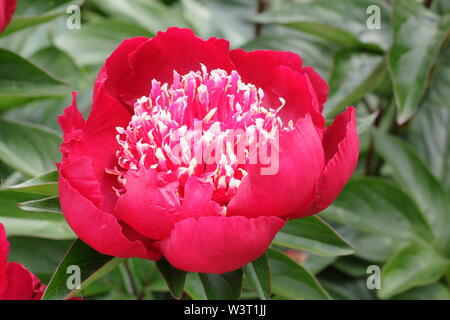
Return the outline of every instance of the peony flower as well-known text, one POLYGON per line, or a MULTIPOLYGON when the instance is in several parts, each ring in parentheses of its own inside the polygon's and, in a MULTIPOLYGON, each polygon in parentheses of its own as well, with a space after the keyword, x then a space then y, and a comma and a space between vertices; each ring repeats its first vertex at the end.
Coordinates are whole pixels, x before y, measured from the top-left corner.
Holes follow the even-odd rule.
POLYGON ((321 112, 327 97, 328 85, 311 67, 304 67, 299 56, 290 52, 229 50, 228 42, 219 38, 200 39, 187 29, 171 28, 151 39, 140 37, 124 40, 106 61, 95 83, 92 110, 87 120, 83 119, 76 106, 76 95, 59 120, 65 138, 61 148, 63 156, 59 168, 59 192, 63 213, 74 232, 85 242, 103 254, 121 257, 138 257, 155 260, 163 255, 174 267, 191 272, 221 273, 237 269, 262 255, 288 219, 300 218, 320 212, 333 201, 351 175, 357 162, 359 148, 354 109, 350 107, 327 128, 321 112))
POLYGON ((17 1, 15 0, 0 0, 0 33, 7 27, 10 22, 16 8, 17 1))
POLYGON ((40 300, 46 287, 44 284, 41 284, 39 279, 22 265, 18 263, 7 261, 9 250, 9 244, 6 238, 6 234, 3 226, 0 222, 0 300, 40 300))

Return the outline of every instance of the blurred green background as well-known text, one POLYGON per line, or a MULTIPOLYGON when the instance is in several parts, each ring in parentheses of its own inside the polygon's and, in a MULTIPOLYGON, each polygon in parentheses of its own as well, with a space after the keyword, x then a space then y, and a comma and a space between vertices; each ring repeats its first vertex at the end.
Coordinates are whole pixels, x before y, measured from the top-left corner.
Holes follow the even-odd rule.
MULTIPOLYGON (((20 0, 11 24, 0 37, 0 221, 5 225, 11 244, 10 260, 22 263, 47 283, 75 237, 60 214, 56 190, 56 178, 54 162, 58 161, 61 136, 56 118, 70 102, 72 91, 79 91, 78 105, 85 116, 89 113, 94 79, 105 59, 123 39, 138 36, 151 36, 171 26, 189 27, 202 37, 214 36, 229 39, 232 48, 281 50, 298 53, 306 64, 313 67, 329 82, 330 90, 324 113, 328 121, 332 119, 348 105, 356 106, 361 146, 359 162, 353 178, 329 209, 315 217, 290 222, 277 237, 266 258, 247 267, 241 273, 222 276, 188 274, 181 298, 196 299, 220 297, 250 299, 266 298, 281 299, 450 299, 450 206, 449 202, 450 182, 450 0, 417 1, 413 0, 328 0, 306 1, 280 0, 130 0, 42 1, 20 0), (368 289, 367 282, 371 274, 367 268, 374 265, 381 269, 381 289, 368 289), (77 13, 66 11, 71 4, 80 6, 81 29, 67 28, 77 13), (271 270, 271 294, 267 274, 267 260, 271 270), (224 287, 243 287, 242 295, 224 287), (208 284, 221 289, 210 293, 208 284)), ((138 259, 131 259, 85 287, 78 294, 88 299, 172 299, 169 291, 182 275, 162 276, 169 268, 138 259)))

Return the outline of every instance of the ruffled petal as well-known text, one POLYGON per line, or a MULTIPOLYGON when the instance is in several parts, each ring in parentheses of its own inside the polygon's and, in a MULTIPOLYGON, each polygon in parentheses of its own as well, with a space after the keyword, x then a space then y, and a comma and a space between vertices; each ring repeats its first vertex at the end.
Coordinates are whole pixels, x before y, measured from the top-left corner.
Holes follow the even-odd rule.
POLYGON ((325 168, 318 182, 315 201, 306 213, 296 212, 292 217, 301 217, 314 214, 323 210, 331 204, 342 190, 346 183, 350 178, 357 164, 360 146, 356 126, 355 111, 353 107, 348 107, 345 112, 336 117, 332 125, 327 127, 323 138, 323 142, 326 163, 325 168))
POLYGON ((240 268, 262 255, 268 247, 276 234, 284 226, 284 220, 274 217, 261 217, 254 219, 250 219, 240 216, 234 217, 214 217, 188 218, 177 223, 169 238, 157 243, 156 244, 170 263, 178 269, 192 272, 213 273, 224 273, 240 268))
MULTIPOLYGON (((72 164, 84 169, 83 179, 73 180, 73 176, 67 174, 65 164, 60 165, 59 178, 59 191, 61 207, 64 215, 69 225, 79 237, 83 241, 101 253, 119 257, 139 257, 154 260, 159 258, 160 254, 152 248, 151 243, 138 240, 127 237, 126 230, 119 222, 115 216, 98 208, 95 204, 86 197, 81 194, 80 190, 92 190, 93 193, 97 193, 99 187, 95 188, 91 188, 95 179, 92 173, 88 174, 89 170, 90 159, 86 158, 80 158, 72 164), (82 184, 84 179, 86 185, 82 184)), ((69 167, 69 173, 72 173, 69 167)))
POLYGON ((3 225, 0 222, 0 297, 6 288, 8 283, 8 281, 6 273, 8 256, 9 252, 9 243, 7 240, 6 233, 3 225))
POLYGON ((64 141, 60 148, 63 154, 62 163, 66 162, 70 162, 81 157, 87 157, 91 159, 94 174, 100 186, 103 199, 101 206, 102 210, 111 211, 115 205, 117 198, 112 187, 118 187, 116 177, 105 172, 105 169, 112 169, 117 163, 116 152, 119 146, 116 140, 116 126, 126 127, 131 117, 131 113, 121 104, 116 100, 107 94, 103 85, 98 87, 92 110, 87 120, 85 121, 78 110, 76 104, 75 95, 71 106, 66 108, 63 115, 58 118, 61 127, 64 133, 64 141))
POLYGON ((328 94, 328 84, 310 67, 302 67, 302 61, 299 56, 293 53, 289 52, 262 50, 247 52, 241 49, 231 50, 231 58, 237 70, 245 82, 251 83, 263 89, 266 97, 266 101, 271 107, 276 108, 279 104, 279 97, 286 99, 286 105, 283 110, 285 121, 291 119, 295 122, 298 116, 302 116, 307 113, 310 113, 316 126, 323 127, 323 120, 321 113, 328 94))
POLYGON ((106 62, 108 78, 105 83, 110 94, 129 106, 133 106, 137 99, 150 94, 151 81, 155 79, 164 83, 171 83, 174 70, 183 75, 191 71, 201 70, 201 64, 205 65, 209 70, 219 68, 229 71, 233 68, 229 56, 229 44, 227 40, 212 38, 204 40, 196 36, 191 30, 173 27, 164 32, 158 32, 157 36, 146 41, 139 39, 131 43, 132 39, 122 43, 106 62))
POLYGON ((30 300, 33 298, 35 289, 33 281, 34 276, 25 268, 20 264, 12 262, 7 264, 7 269, 6 273, 8 280, 8 285, 2 295, 0 295, 0 300, 30 300))
POLYGON ((178 187, 178 178, 173 174, 158 173, 155 169, 148 169, 142 168, 138 171, 129 171, 126 178, 126 192, 119 197, 115 211, 117 216, 143 235, 158 240, 166 238, 170 233, 175 222, 175 217, 181 208, 179 197, 177 193, 178 187))
POLYGON ((0 33, 8 26, 10 22, 16 8, 16 5, 17 1, 15 0, 2 0, 4 1, 0 1, 0 33))
POLYGON ((292 131, 281 133, 279 141, 278 164, 275 158, 272 162, 272 167, 277 170, 275 174, 261 174, 262 165, 248 165, 248 174, 243 180, 235 196, 231 199, 228 209, 230 215, 242 215, 248 217, 255 217, 263 215, 283 217, 295 211, 304 211, 309 207, 313 199, 316 184, 324 166, 324 153, 320 139, 310 117, 299 119, 292 131))

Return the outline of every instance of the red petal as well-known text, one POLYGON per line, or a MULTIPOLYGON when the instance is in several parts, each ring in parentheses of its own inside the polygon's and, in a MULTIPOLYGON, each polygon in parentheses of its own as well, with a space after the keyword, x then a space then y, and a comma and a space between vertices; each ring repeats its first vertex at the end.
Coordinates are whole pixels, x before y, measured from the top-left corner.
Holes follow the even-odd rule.
POLYGON ((323 106, 327 98, 328 90, 328 84, 310 67, 302 67, 302 62, 299 56, 290 52, 263 50, 248 52, 240 49, 230 51, 231 58, 237 69, 244 81, 251 83, 263 89, 271 106, 274 107, 279 106, 279 97, 286 99, 286 105, 284 109, 290 109, 287 113, 294 115, 301 116, 307 113, 311 114, 316 125, 323 127, 323 120, 320 120, 323 106), (306 91, 305 85, 312 88, 308 88, 311 92, 303 96, 306 91), (286 71, 279 71, 280 68, 290 70, 292 74, 286 71), (306 78, 309 79, 309 85, 305 84, 306 78), (312 92, 316 99, 310 98, 312 92))
POLYGON ((7 241, 6 234, 4 227, 0 222, 0 297, 6 288, 8 283, 8 280, 6 275, 7 263, 7 262, 9 251, 9 242, 7 241))
POLYGON ((213 38, 204 40, 194 35, 191 30, 172 27, 165 32, 159 32, 157 36, 144 42, 140 40, 132 45, 124 42, 111 56, 106 63, 108 77, 106 84, 109 92, 123 102, 132 107, 137 99, 143 96, 148 96, 151 84, 151 80, 155 79, 164 83, 171 83, 174 70, 183 75, 191 71, 200 70, 200 64, 204 64, 209 70, 219 68, 229 71, 233 68, 229 56, 229 43, 225 40, 213 38))
POLYGON ((265 215, 282 217, 294 211, 304 211, 309 207, 313 199, 316 184, 324 166, 324 158, 323 149, 320 139, 310 117, 299 119, 293 131, 281 133, 280 143, 278 173, 271 175, 261 175, 261 165, 255 165, 249 166, 247 175, 239 187, 236 195, 232 198, 228 208, 230 214, 251 217, 265 215))
POLYGON ((107 95, 103 85, 96 89, 97 91, 92 110, 86 123, 77 109, 75 98, 71 105, 65 109, 64 115, 59 117, 59 122, 64 133, 64 141, 61 147, 63 154, 62 163, 73 161, 81 157, 91 158, 93 171, 97 181, 99 182, 103 199, 101 205, 102 209, 111 212, 116 202, 117 198, 112 187, 117 185, 117 181, 116 177, 105 172, 105 168, 112 168, 117 164, 117 159, 115 154, 119 146, 116 140, 116 132, 115 128, 118 126, 126 127, 131 117, 131 115, 125 107, 113 98, 107 95))
POLYGON ((3 0, 1 1, 0 2, 0 33, 7 27, 10 22, 16 8, 16 0, 3 0))
MULTIPOLYGON (((93 173, 89 174, 89 159, 81 158, 76 163, 81 169, 86 171, 83 175, 86 179, 86 186, 81 185, 82 180, 74 181, 76 188, 66 176, 64 164, 60 165, 59 188, 60 201, 63 213, 69 225, 80 238, 83 241, 101 253, 114 256, 123 257, 139 257, 154 260, 159 258, 159 252, 153 251, 149 244, 139 240, 131 240, 125 234, 126 230, 119 223, 116 217, 109 213, 105 212, 100 209, 91 201, 80 193, 77 189, 82 190, 88 190, 88 186, 92 185, 93 173)), ((98 192, 93 187, 92 192, 98 192)))
POLYGON ((284 226, 284 220, 274 217, 261 217, 254 219, 250 219, 240 216, 234 217, 214 217, 188 218, 177 223, 169 238, 156 244, 170 263, 177 268, 191 272, 214 273, 224 273, 240 268, 262 255, 268 247, 276 234, 284 226))
POLYGON ((163 239, 167 237, 173 228, 175 220, 175 215, 180 211, 181 207, 177 193, 178 185, 178 180, 175 174, 160 174, 154 169, 147 169, 143 168, 137 172, 129 171, 126 178, 127 184, 126 192, 120 196, 116 206, 116 212, 117 216, 142 234, 153 239, 163 239))
POLYGON ((0 297, 0 300, 31 300, 34 294, 34 290, 33 279, 32 274, 25 268, 20 264, 12 262, 7 264, 7 270, 6 274, 8 279, 8 285, 6 289, 0 297))
POLYGON ((294 217, 300 217, 314 214, 321 211, 329 206, 336 198, 352 175, 358 161, 359 149, 359 141, 356 126, 355 111, 353 107, 348 107, 346 111, 336 117, 332 125, 326 128, 323 140, 325 155, 326 166, 318 182, 316 198, 313 204, 309 209, 307 213, 299 213, 294 215, 294 217))

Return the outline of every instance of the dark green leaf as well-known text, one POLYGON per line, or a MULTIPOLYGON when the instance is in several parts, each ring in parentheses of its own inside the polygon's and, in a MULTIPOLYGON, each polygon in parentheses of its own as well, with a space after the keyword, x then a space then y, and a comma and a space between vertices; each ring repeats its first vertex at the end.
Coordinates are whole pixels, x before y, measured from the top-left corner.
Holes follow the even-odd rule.
POLYGON ((239 299, 241 295, 242 285, 242 279, 243 273, 241 269, 234 271, 221 274, 210 274, 200 273, 199 275, 206 295, 209 300, 235 300, 239 299))
POLYGON ((194 300, 206 300, 207 298, 204 291, 203 286, 198 274, 196 273, 188 273, 187 275, 184 289, 187 294, 190 297, 194 300))
POLYGON ((185 284, 186 272, 175 268, 169 264, 169 262, 164 258, 162 258, 155 263, 164 278, 171 293, 173 297, 179 299, 182 297, 184 285, 185 284))
POLYGON ((333 299, 340 300, 372 300, 376 299, 374 291, 367 288, 366 278, 352 278, 344 275, 333 270, 328 270, 320 275, 319 279, 328 292, 329 292, 333 299))
POLYGON ((17 7, 15 13, 11 22, 1 35, 2 36, 6 36, 17 31, 46 22, 66 13, 67 7, 70 5, 76 5, 81 6, 85 0, 53 0, 51 1, 18 1, 17 7))
POLYGON ((379 114, 379 112, 378 110, 364 117, 358 117, 357 120, 357 129, 359 136, 372 126, 374 123, 379 114))
POLYGON ((0 49, 0 73, 2 76, 0 79, 0 110, 23 104, 37 98, 56 97, 64 96, 70 92, 67 85, 51 76, 43 70, 25 59, 14 53, 5 49, 0 49))
POLYGON ((334 65, 329 82, 330 89, 329 97, 324 108, 324 113, 327 118, 332 118, 346 109, 346 107, 355 103, 369 92, 375 89, 379 85, 385 74, 385 66, 383 57, 377 54, 363 52, 353 51, 347 49, 339 51, 335 56, 334 65))
POLYGON ((45 174, 16 185, 6 187, 7 190, 13 191, 51 196, 58 196, 58 171, 52 171, 45 174))
POLYGON ((23 265, 40 279, 44 283, 48 283, 54 271, 73 241, 67 240, 54 240, 38 238, 9 236, 9 231, 8 234, 8 241, 10 244, 10 251, 8 257, 9 261, 17 262, 23 265))
POLYGON ((450 109, 449 105, 450 97, 450 65, 450 61, 448 58, 450 55, 450 45, 441 52, 439 63, 437 63, 436 72, 434 76, 429 90, 421 103, 421 109, 414 118, 409 131, 409 140, 412 145, 425 162, 427 166, 444 184, 450 194, 450 109))
POLYGON ((246 277, 252 284, 257 292, 258 296, 261 300, 269 300, 271 297, 271 274, 267 256, 267 254, 263 254, 261 257, 255 260, 244 267, 244 272, 246 277))
POLYGON ((316 300, 329 299, 331 298, 315 277, 300 265, 281 252, 271 249, 268 250, 270 266, 272 274, 272 289, 273 293, 277 294, 290 299, 303 300, 316 300))
POLYGON ((51 239, 74 239, 75 235, 66 222, 62 215, 48 212, 27 212, 22 210, 17 207, 17 204, 26 201, 39 199, 39 196, 31 194, 26 194, 18 192, 6 191, 0 191, 0 221, 8 232, 8 236, 26 236, 51 239))
POLYGON ((419 286, 434 283, 445 274, 448 267, 448 261, 438 253, 431 247, 427 245, 419 243, 413 243, 403 249, 396 255, 391 258, 382 269, 381 280, 381 288, 379 292, 379 296, 384 299, 388 298, 406 291, 407 290, 419 286))
POLYGON ((432 12, 428 10, 420 3, 414 0, 396 0, 394 10, 394 43, 388 55, 388 67, 392 80, 394 88, 394 96, 398 108, 397 121, 400 124, 406 123, 416 111, 420 101, 425 91, 431 68, 436 59, 438 52, 444 41, 448 37, 450 29, 450 14, 441 18, 432 12))
POLYGON ((173 11, 168 7, 161 3, 156 1, 136 0, 93 0, 92 2, 102 11, 114 17, 117 17, 139 26, 153 33, 161 30, 165 30, 172 26, 185 27, 186 25, 181 16, 177 13, 173 11))
POLYGON ((49 198, 34 200, 23 202, 18 204, 18 207, 25 211, 34 212, 48 212, 62 214, 62 212, 58 197, 49 197, 49 198))
POLYGON ((289 221, 277 235, 272 243, 281 246, 296 249, 309 251, 316 254, 326 256, 331 256, 348 255, 354 253, 355 249, 332 229, 329 225, 319 218, 315 216, 313 216, 289 221))
POLYGON ((59 146, 61 142, 59 135, 47 128, 38 125, 13 122, 0 119, 0 159, 10 166, 30 176, 38 176, 55 169, 54 163, 59 160, 60 156, 59 146))
POLYGON ((276 23, 286 25, 307 32, 315 34, 345 46, 357 47, 361 46, 373 49, 388 49, 390 42, 390 8, 383 2, 376 0, 343 0, 339 1, 317 0, 319 1, 297 2, 293 2, 286 5, 273 11, 267 11, 257 17, 256 21, 262 23, 276 23), (366 13, 367 9, 372 5, 377 5, 380 9, 380 13, 381 29, 370 30, 367 26, 366 23, 370 15, 366 13))
POLYGON ((142 28, 133 24, 127 22, 111 20, 104 20, 88 25, 80 30, 63 34, 55 38, 55 45, 73 58, 79 66, 88 65, 95 65, 102 64, 111 53, 124 39, 137 36, 152 36, 149 32, 142 28))
POLYGON ((207 38, 213 36, 228 39, 233 47, 241 45, 254 37, 254 25, 248 22, 248 17, 253 15, 257 10, 257 1, 233 0, 181 0, 183 15, 186 20, 200 36, 207 38))
POLYGON ((275 29, 271 29, 270 32, 266 32, 261 36, 243 45, 242 48, 248 51, 257 50, 269 50, 290 51, 300 55, 304 64, 313 67, 324 79, 328 79, 330 71, 333 65, 333 56, 337 49, 336 45, 321 38, 302 32, 281 27, 275 29))
POLYGON ((420 211, 415 204, 407 195, 394 185, 378 178, 358 177, 349 182, 341 193, 331 206, 321 214, 328 219, 333 220, 366 232, 397 238, 414 238, 420 236, 426 239, 431 237, 431 233, 427 224, 420 211))
POLYGON ((428 223, 435 237, 440 248, 450 257, 450 234, 447 229, 450 224, 450 206, 447 195, 442 185, 430 172, 412 148, 397 138, 386 135, 380 132, 374 133, 376 149, 392 168, 395 177, 401 185, 417 203, 428 223))
POLYGON ((68 272, 68 268, 71 266, 75 266, 79 267, 81 280, 81 289, 89 283, 101 277, 112 270, 124 260, 110 256, 102 255, 78 239, 74 241, 74 242, 59 265, 47 287, 42 298, 44 300, 57 300, 68 299, 77 294, 80 290, 75 288, 73 289, 69 288, 68 283, 69 277, 74 274, 68 272))
POLYGON ((397 300, 450 300, 450 289, 444 285, 440 283, 435 283, 433 284, 414 288, 403 293, 399 295, 393 297, 390 299, 397 300))

